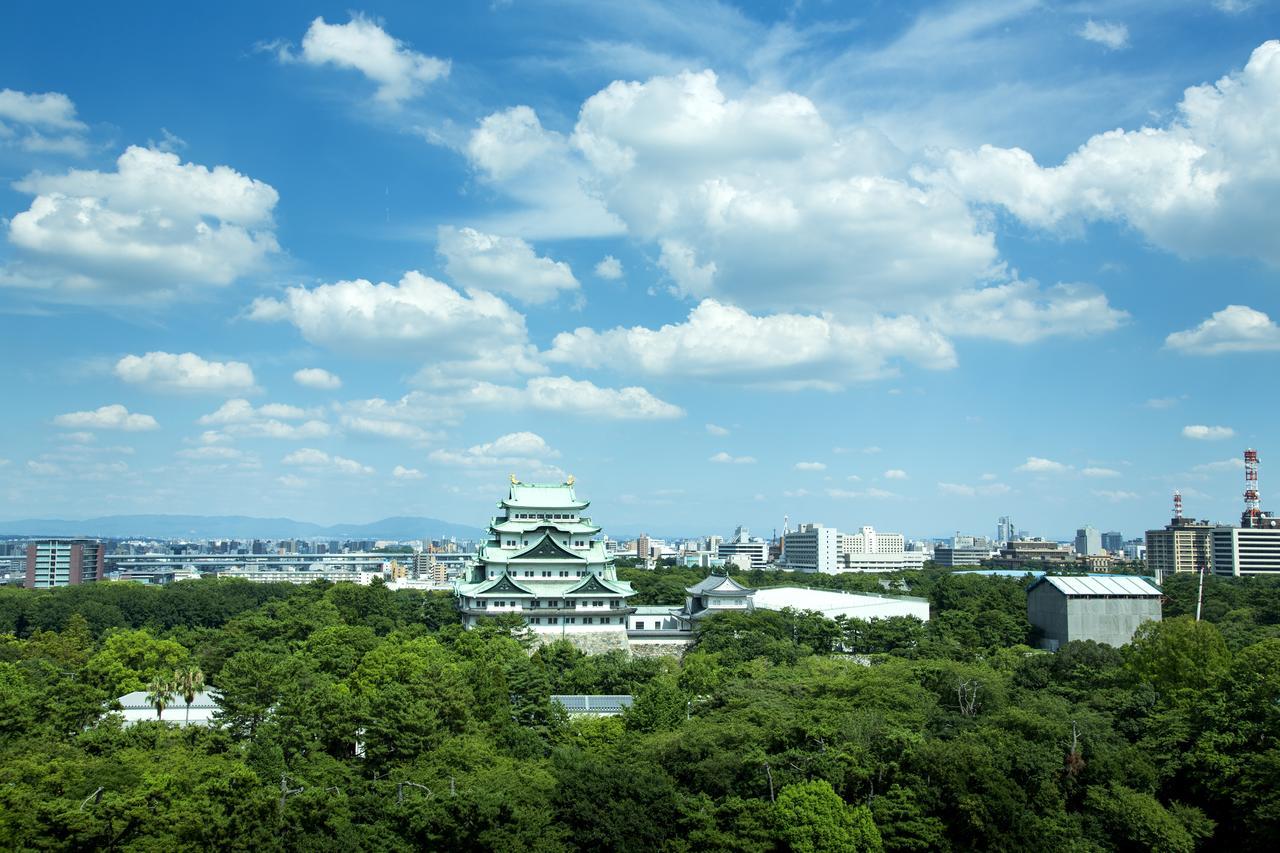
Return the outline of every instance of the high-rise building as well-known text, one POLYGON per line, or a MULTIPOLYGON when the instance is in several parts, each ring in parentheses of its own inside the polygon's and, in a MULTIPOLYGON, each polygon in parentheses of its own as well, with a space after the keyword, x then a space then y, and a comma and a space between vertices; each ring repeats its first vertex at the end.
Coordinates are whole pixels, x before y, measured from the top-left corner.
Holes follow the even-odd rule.
POLYGON ((1216 526, 1208 521, 1199 521, 1182 515, 1182 500, 1180 492, 1173 492, 1173 518, 1163 529, 1146 531, 1146 557, 1149 571, 1156 577, 1158 583, 1162 582, 1164 577, 1170 574, 1208 570, 1212 561, 1212 533, 1216 526))
POLYGON ((647 561, 651 556, 651 545, 650 540, 647 534, 642 534, 637 538, 636 557, 642 561, 647 561))
POLYGON ((465 628, 474 628, 482 617, 513 613, 519 615, 534 632, 542 637, 563 636, 596 651, 612 648, 627 649, 627 616, 636 611, 626 601, 634 592, 629 583, 617 580, 615 565, 596 536, 602 531, 583 512, 590 502, 576 498, 572 477, 559 484, 528 484, 517 481, 513 475, 508 497, 499 503, 505 515, 492 519, 488 541, 480 546, 477 563, 467 581, 456 583, 455 592, 465 628))
POLYGON ((1011 518, 1007 516, 998 518, 996 542, 1002 544, 1007 543, 1017 538, 1015 526, 1011 518))
POLYGON ((922 550, 907 550, 904 534, 877 532, 872 526, 862 526, 857 533, 840 535, 839 571, 897 571, 923 568, 926 553, 922 550))
POLYGON ((1117 531, 1110 531, 1101 534, 1101 545, 1103 550, 1107 552, 1119 552, 1123 551, 1125 543, 1123 535, 1117 531))
POLYGON ((104 571, 104 549, 99 541, 86 539, 50 539, 30 542, 27 546, 25 587, 40 589, 75 585, 102 579, 104 571))
POLYGON ((1211 567, 1214 574, 1231 576, 1254 575, 1280 576, 1280 529, 1272 527, 1243 528, 1219 526, 1211 530, 1211 567))
POLYGON ((840 536, 836 529, 814 523, 800 524, 798 529, 787 534, 782 544, 781 563, 794 571, 817 572, 832 574, 838 571, 840 536))
POLYGON ((747 526, 738 526, 730 542, 722 542, 717 549, 717 556, 727 563, 733 563, 743 568, 762 569, 769 563, 769 543, 760 538, 751 537, 747 526))
POLYGON ((1075 542, 1076 553, 1081 556, 1092 556, 1101 554, 1103 550, 1100 533, 1097 529, 1091 526, 1086 526, 1076 531, 1075 542))

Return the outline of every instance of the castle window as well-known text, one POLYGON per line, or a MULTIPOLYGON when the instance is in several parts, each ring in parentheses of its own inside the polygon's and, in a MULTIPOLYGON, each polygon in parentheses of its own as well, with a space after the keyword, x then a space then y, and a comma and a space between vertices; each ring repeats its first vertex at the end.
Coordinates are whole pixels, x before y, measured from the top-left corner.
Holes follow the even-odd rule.
POLYGON ((538 617, 534 617, 528 620, 530 624, 538 625, 541 624, 541 619, 538 617))
POLYGON ((593 617, 584 617, 583 620, 583 624, 593 624, 593 617))
POLYGON ((635 625, 636 630, 645 630, 645 623, 642 621, 637 621, 635 625))
POLYGON ((558 617, 549 617, 548 620, 548 624, 558 624, 558 617))

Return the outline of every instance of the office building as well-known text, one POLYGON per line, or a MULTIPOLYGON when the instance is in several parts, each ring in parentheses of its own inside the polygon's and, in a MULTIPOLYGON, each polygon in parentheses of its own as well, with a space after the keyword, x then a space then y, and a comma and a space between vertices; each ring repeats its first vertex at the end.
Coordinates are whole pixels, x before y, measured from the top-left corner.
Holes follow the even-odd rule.
POLYGON ((100 580, 104 573, 104 549, 99 541, 86 539, 49 539, 30 542, 27 547, 25 584, 26 588, 43 589, 67 586, 100 580))
POLYGON ((840 535, 839 571, 886 572, 922 569, 926 556, 925 550, 907 549, 904 534, 877 532, 872 526, 863 526, 854 534, 840 535))
POLYGON ((1219 526, 1211 530, 1211 567, 1214 574, 1225 576, 1261 575, 1280 576, 1280 529, 1270 527, 1242 528, 1219 526))
POLYGON ((643 562, 649 560, 651 556, 651 545, 650 540, 647 534, 641 534, 636 541, 636 558, 643 562))
POLYGON ((1142 578, 1122 576, 1081 577, 1077 576, 1043 576, 1029 586, 1027 594, 1027 617, 1038 637, 1039 647, 1054 651, 1067 642, 1091 640, 1117 647, 1130 642, 1136 630, 1144 622, 1161 620, 1161 591, 1142 578))
POLYGON ((797 530, 786 534, 782 544, 781 562, 786 568, 797 571, 832 574, 837 573, 840 547, 840 535, 836 529, 813 523, 806 523, 799 526, 797 530))
POLYGON ((764 569, 768 563, 768 543, 758 537, 752 537, 745 526, 738 526, 730 541, 720 543, 717 549, 717 556, 727 564, 731 563, 743 569, 764 569))
POLYGON ((1042 539, 1029 539, 1027 540, 1015 540, 1002 547, 997 555, 989 560, 992 567, 1017 569, 1026 566, 1042 568, 1047 564, 1074 564, 1078 557, 1071 547, 1055 542, 1042 539))
POLYGON ((1124 550, 1125 542, 1123 535, 1117 531, 1109 531, 1101 534, 1101 546, 1103 551, 1110 552, 1121 552, 1124 550))
POLYGON ((971 546, 965 547, 950 545, 937 545, 934 550, 933 557, 934 563, 940 566, 953 567, 980 566, 984 560, 990 559, 993 555, 992 549, 986 546, 978 547, 971 546))
POLYGON ((1075 543, 1075 552, 1081 556, 1096 556, 1101 554, 1103 550, 1101 536, 1098 530, 1090 525, 1076 530, 1075 543))
POLYGON ((504 515, 491 519, 489 540, 480 546, 476 565, 467 581, 455 583, 455 593, 465 628, 475 628, 483 617, 504 614, 518 614, 537 637, 548 640, 563 637, 590 652, 627 648, 627 617, 635 611, 626 601, 634 592, 629 583, 617 580, 615 565, 596 537, 602 530, 583 514, 590 503, 575 496, 573 477, 562 483, 548 484, 521 483, 513 475, 508 497, 499 503, 504 515))
POLYGON ((1002 544, 1014 540, 1016 538, 1016 530, 1011 518, 1007 516, 998 518, 996 542, 1002 544))
POLYGON ((1173 492, 1173 516, 1169 524, 1159 530, 1148 530, 1145 535, 1148 569, 1159 583, 1170 574, 1208 570, 1212 561, 1212 533, 1216 526, 1210 522, 1182 516, 1182 501, 1180 493, 1173 492))

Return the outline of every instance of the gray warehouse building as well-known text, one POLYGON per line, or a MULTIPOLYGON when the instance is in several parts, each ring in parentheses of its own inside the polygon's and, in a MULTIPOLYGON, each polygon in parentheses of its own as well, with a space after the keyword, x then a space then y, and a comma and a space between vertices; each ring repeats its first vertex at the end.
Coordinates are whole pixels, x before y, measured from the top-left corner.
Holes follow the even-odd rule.
POLYGON ((1054 651, 1069 641, 1090 640, 1118 647, 1130 642, 1140 623, 1161 620, 1161 591, 1144 579, 1133 576, 1044 576, 1028 587, 1027 600, 1028 620, 1039 635, 1041 647, 1054 651))

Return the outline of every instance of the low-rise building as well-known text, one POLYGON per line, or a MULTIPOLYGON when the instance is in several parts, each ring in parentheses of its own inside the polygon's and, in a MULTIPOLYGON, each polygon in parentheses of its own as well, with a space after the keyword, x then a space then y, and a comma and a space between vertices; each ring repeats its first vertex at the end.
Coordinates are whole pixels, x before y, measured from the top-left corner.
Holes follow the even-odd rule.
POLYGON ((1211 550, 1211 567, 1214 574, 1226 576, 1261 575, 1280 576, 1280 529, 1264 527, 1247 528, 1220 526, 1212 529, 1210 534, 1211 550))
POLYGON ((1032 583, 1027 592, 1027 617, 1038 636, 1038 645, 1052 651, 1071 641, 1091 640, 1117 647, 1129 643, 1142 622, 1161 620, 1161 591, 1140 576, 1045 576, 1032 583))

